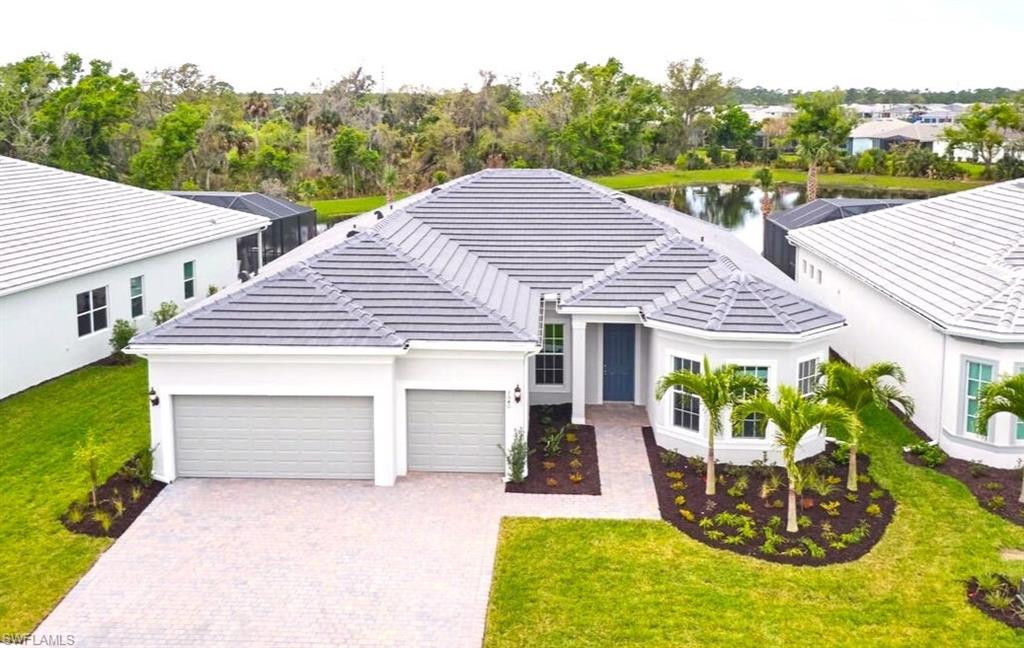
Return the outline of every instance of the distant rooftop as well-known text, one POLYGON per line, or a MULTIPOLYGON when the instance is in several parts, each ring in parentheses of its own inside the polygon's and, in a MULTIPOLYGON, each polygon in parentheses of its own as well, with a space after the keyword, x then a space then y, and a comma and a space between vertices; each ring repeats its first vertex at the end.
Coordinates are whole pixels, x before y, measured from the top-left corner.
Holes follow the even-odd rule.
POLYGON ((295 203, 285 199, 254 192, 200 191, 168 191, 167 194, 219 207, 227 208, 266 217, 272 220, 302 214, 314 212, 313 208, 295 203))

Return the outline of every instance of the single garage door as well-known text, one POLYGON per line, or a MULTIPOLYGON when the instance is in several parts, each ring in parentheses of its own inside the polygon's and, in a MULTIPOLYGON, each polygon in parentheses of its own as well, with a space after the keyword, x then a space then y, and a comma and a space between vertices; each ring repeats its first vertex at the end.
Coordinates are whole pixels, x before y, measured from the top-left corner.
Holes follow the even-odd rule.
POLYGON ((175 452, 178 476, 188 477, 336 478, 341 479, 373 478, 373 426, 372 399, 367 397, 193 396, 174 396, 175 452))
POLYGON ((408 469, 413 470, 459 472, 504 472, 504 456, 498 445, 505 445, 505 392, 487 391, 407 390, 408 469))

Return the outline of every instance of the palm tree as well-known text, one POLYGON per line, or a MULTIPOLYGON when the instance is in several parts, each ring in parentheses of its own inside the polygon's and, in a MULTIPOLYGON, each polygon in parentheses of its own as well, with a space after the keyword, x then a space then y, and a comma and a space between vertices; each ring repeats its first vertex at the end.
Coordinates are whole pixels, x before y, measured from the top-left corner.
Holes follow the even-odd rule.
POLYGON ((714 445, 716 437, 723 431, 722 413, 728 408, 734 406, 745 398, 766 392, 765 382, 753 375, 739 372, 734 365, 722 365, 712 370, 708 357, 704 356, 702 372, 698 373, 682 370, 674 371, 661 377, 656 388, 656 397, 659 401, 670 389, 679 389, 699 398, 709 417, 706 463, 706 495, 715 495, 715 462, 714 445))
POLYGON ((772 192, 774 188, 773 176, 771 170, 767 167, 763 167, 754 173, 754 179, 758 182, 759 186, 762 191, 761 204, 761 209, 763 217, 768 217, 772 211, 772 192))
POLYGON ((397 171, 393 165, 385 164, 381 172, 380 179, 380 185, 385 191, 385 203, 388 204, 392 202, 394 197, 395 189, 398 183, 397 171))
POLYGON ((796 502, 798 493, 802 492, 806 474, 796 462, 796 451, 799 443, 808 432, 820 426, 836 431, 849 431, 861 426, 857 417, 845 406, 827 403, 803 397, 794 387, 781 385, 778 397, 774 402, 765 393, 740 403, 733 409, 732 418, 735 425, 751 415, 759 415, 762 426, 772 422, 775 426, 774 442, 781 448, 789 486, 788 493, 787 532, 793 533, 798 531, 796 502))
MULTIPOLYGON (((998 380, 985 385, 979 393, 979 406, 977 420, 977 429, 980 435, 987 429, 990 419, 997 413, 1009 413, 1024 421, 1024 373, 1008 376, 1003 376, 998 380)), ((1022 486, 1018 501, 1024 504, 1024 476, 1022 476, 1022 486)))
POLYGON ((859 418, 863 425, 849 430, 849 465, 847 487, 848 491, 857 491, 857 462, 856 455, 864 425, 863 415, 868 407, 872 405, 885 409, 894 404, 904 420, 912 417, 914 412, 914 400, 901 389, 906 381, 905 373, 899 364, 892 362, 877 362, 861 368, 840 361, 832 361, 822 364, 821 371, 824 380, 816 387, 816 397, 830 403, 845 406, 859 418))
POLYGON ((811 202, 817 198, 818 176, 818 168, 827 164, 835 158, 837 148, 830 142, 819 135, 810 135, 801 139, 796 151, 803 159, 808 166, 806 184, 806 201, 811 202))

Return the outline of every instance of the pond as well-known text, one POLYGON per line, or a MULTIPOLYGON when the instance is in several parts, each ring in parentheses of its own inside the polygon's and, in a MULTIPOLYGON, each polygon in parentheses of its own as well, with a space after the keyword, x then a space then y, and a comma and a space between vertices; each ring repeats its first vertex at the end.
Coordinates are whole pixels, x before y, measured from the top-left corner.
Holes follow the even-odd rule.
MULTIPOLYGON (((745 243, 760 253, 763 248, 763 217, 761 213, 760 203, 763 193, 758 186, 740 184, 715 184, 656 188, 652 189, 628 191, 630 195, 666 206, 670 205, 677 210, 717 224, 732 231, 745 243)), ((872 190, 845 188, 840 189, 819 187, 818 194, 820 198, 928 198, 928 193, 884 190, 872 190)), ((805 187, 783 186, 774 197, 773 213, 806 203, 805 187)))

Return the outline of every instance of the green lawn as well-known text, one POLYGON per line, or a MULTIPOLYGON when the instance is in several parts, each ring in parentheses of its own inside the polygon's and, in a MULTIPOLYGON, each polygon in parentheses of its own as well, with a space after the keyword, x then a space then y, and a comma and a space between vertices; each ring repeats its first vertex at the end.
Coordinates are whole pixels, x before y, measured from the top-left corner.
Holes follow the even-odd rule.
MULTIPOLYGON (((617 190, 630 190, 677 185, 720 183, 753 183, 754 168, 719 168, 705 170, 683 171, 673 169, 645 172, 630 173, 591 178, 596 182, 617 190)), ((840 187, 934 192, 939 193, 958 191, 980 186, 983 182, 875 175, 841 174, 820 174, 819 185, 825 187, 840 187)), ((784 169, 773 169, 774 179, 778 182, 793 184, 805 184, 806 173, 798 170, 784 169)))
MULTIPOLYGON (((350 198, 319 200, 310 201, 306 204, 315 208, 318 214, 318 220, 323 221, 340 219, 340 217, 357 215, 385 205, 385 196, 381 195, 350 198)), ((395 199, 403 197, 403 194, 398 194, 395 199)))
POLYGON ((914 437, 887 412, 875 412, 865 449, 873 456, 872 475, 899 500, 899 512, 879 544, 865 557, 853 563, 818 568, 782 566, 706 547, 663 522, 508 519, 503 523, 490 602, 485 645, 492 648, 507 646, 653 645, 694 646, 960 646, 1024 646, 1024 637, 966 604, 962 580, 977 573, 1003 571, 1015 579, 1024 574, 1024 563, 1003 563, 997 555, 1000 547, 1024 547, 1024 530, 980 509, 966 487, 951 478, 904 463, 898 447, 914 437))
POLYGON ((112 541, 67 532, 58 519, 71 501, 87 495, 87 474, 71 459, 75 447, 91 429, 107 451, 100 480, 108 478, 131 454, 148 443, 149 432, 146 363, 142 359, 127 367, 87 367, 0 401, 0 634, 30 632, 87 570, 112 541))

